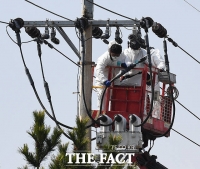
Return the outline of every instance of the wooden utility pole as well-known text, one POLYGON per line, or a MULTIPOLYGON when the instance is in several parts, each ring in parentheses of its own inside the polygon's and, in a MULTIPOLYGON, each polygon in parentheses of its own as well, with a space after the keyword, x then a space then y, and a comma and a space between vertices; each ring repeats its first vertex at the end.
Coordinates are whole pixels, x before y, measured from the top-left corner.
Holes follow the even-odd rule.
MULTIPOLYGON (((89 40, 85 41, 85 58, 84 67, 84 71, 83 78, 81 77, 80 80, 80 90, 79 88, 80 94, 79 115, 79 118, 88 118, 87 112, 83 98, 82 87, 84 87, 84 90, 85 100, 89 113, 91 113, 91 105, 92 87, 92 68, 91 70, 92 62, 92 25, 88 25, 90 26, 85 30, 84 31, 84 38, 85 40, 87 39, 89 40), (81 79, 83 79, 83 84, 85 86, 82 86, 82 81, 81 79)), ((93 4, 92 4, 85 0, 82 0, 82 16, 87 18, 88 19, 92 20, 93 18, 93 4)), ((87 138, 88 136, 90 140, 91 140, 91 128, 88 128, 87 138)), ((90 149, 91 151, 91 142, 92 141, 90 141, 87 147, 89 151, 90 149)), ((93 2, 93 0, 89 0, 92 2, 93 2)), ((91 123, 90 121, 89 124, 91 123)), ((82 72, 81 75, 82 76, 82 72)))

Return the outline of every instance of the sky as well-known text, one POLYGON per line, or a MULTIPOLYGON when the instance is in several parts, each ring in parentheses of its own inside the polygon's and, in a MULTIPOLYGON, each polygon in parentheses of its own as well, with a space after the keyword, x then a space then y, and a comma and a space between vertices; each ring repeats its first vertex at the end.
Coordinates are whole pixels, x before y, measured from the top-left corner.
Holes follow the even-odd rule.
MULTIPOLYGON (((18 154, 18 150, 25 142, 29 145, 31 150, 33 150, 33 141, 27 133, 33 123, 33 117, 32 112, 36 110, 42 110, 36 98, 25 73, 19 49, 17 45, 11 41, 6 32, 6 24, 0 23, 0 33, 1 37, 0 44, 1 51, 0 74, 1 79, 0 88, 0 169, 12 169, 26 165, 22 155, 18 154)), ((144 0, 125 0, 121 1, 109 0, 96 0, 94 2, 116 12, 132 18, 150 17, 155 21, 161 23, 167 30, 167 34, 185 50, 200 61, 199 50, 199 26, 200 13, 189 5, 183 0, 154 0, 150 1, 144 0)), ((46 45, 42 45, 42 57, 44 68, 45 76, 50 88, 53 103, 56 115, 58 120, 70 126, 75 126, 75 120, 77 113, 77 95, 72 93, 77 91, 77 78, 78 68, 61 55, 54 50, 50 49, 46 45)), ((195 114, 200 117, 199 108, 199 101, 200 65, 185 53, 168 42, 168 53, 171 73, 176 74, 177 80, 176 86, 179 91, 178 101, 195 114)), ((200 151, 199 147, 184 138, 173 131, 172 130, 169 138, 157 138, 150 154, 156 155, 160 163, 171 169, 183 168, 181 169, 196 168, 199 166, 200 151)), ((0 21, 8 22, 12 19, 20 17, 25 21, 45 21, 46 19, 63 21, 63 19, 40 9, 22 0, 15 1, 11 0, 4 1, 0 0, 1 4, 0 9, 0 21)), ((22 45, 25 60, 33 78, 38 92, 44 104, 49 111, 50 109, 43 86, 42 78, 37 50, 35 41, 22 45)), ((173 128, 196 142, 200 145, 200 121, 182 107, 176 103, 176 115, 173 128)), ((35 0, 33 2, 63 16, 73 20, 81 16, 81 12, 82 0, 72 0, 43 1, 35 0)), ((94 20, 106 20, 109 18, 112 20, 126 20, 126 19, 94 6, 94 20)), ((57 38, 60 39, 60 45, 53 45, 77 63, 78 58, 57 31, 57 38)), ((98 57, 107 50, 107 46, 100 40, 93 39, 92 43, 93 47, 92 54, 93 61, 96 62, 98 57)), ((150 28, 149 33, 149 42, 151 46, 158 48, 163 56, 163 39, 158 38, 150 28)), ((74 28, 63 28, 77 48, 79 48, 79 41, 76 35, 74 28)), ((121 27, 123 35, 123 49, 127 48, 127 38, 131 31, 121 27)), ((23 42, 31 40, 22 27, 21 32, 21 38, 23 42)), ((196 0, 187 1, 200 10, 200 1, 196 0)), ((53 128, 56 124, 46 116, 46 123, 53 128)), ((96 110, 96 95, 92 99, 92 108, 96 110)), ((9 27, 8 30, 10 36, 15 39, 15 34, 9 27)), ((112 28, 111 41, 114 37, 115 28, 112 28)), ((43 163, 44 167, 48 168, 48 160, 43 163)), ((63 144, 69 140, 62 136, 63 144)), ((40 32, 44 33, 44 28, 40 28, 40 32)))

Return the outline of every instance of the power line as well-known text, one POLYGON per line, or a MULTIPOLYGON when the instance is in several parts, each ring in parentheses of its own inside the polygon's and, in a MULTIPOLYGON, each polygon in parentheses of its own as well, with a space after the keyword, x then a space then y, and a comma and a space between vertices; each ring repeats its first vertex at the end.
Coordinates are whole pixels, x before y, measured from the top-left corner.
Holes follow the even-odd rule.
POLYGON ((198 63, 200 64, 200 62, 190 54, 178 45, 172 38, 168 37, 167 36, 167 40, 172 43, 175 47, 177 47, 183 51, 193 59, 198 63))
MULTIPOLYGON (((17 42, 13 40, 13 39, 8 32, 8 28, 7 30, 8 26, 7 24, 6 28, 6 32, 10 39, 16 44, 17 44, 17 42)), ((28 40, 30 41, 21 42, 21 44, 25 43, 29 43, 35 40, 28 40)))
POLYGON ((187 54, 198 63, 200 64, 200 61, 199 61, 191 55, 178 45, 179 48, 187 54))
MULTIPOLYGON (((56 120, 55 116, 53 117, 49 114, 44 106, 41 101, 38 94, 34 84, 34 82, 28 69, 25 62, 21 46, 21 44, 18 44, 18 47, 19 45, 21 55, 25 69, 27 75, 31 85, 38 100, 40 104, 45 111, 49 116, 56 124, 60 130, 62 130, 62 133, 69 139, 71 139, 69 135, 68 135, 63 131, 59 125, 61 123, 56 120)), ((74 128, 67 126, 67 128, 72 129, 74 128)))
POLYGON ((91 3, 103 9, 115 14, 128 19, 135 21, 134 19, 128 17, 113 11, 106 8, 95 3, 88 0, 85 1, 89 1, 87 2, 91 3))
POLYGON ((0 23, 8 24, 10 24, 6 22, 0 21, 0 23))
POLYGON ((185 136, 179 132, 172 128, 171 128, 173 131, 185 138, 190 141, 196 145, 200 147, 200 145, 195 142, 189 138, 185 136))
POLYGON ((183 0, 187 3, 192 7, 199 12, 200 12, 200 10, 199 10, 191 4, 185 0, 183 0))
POLYGON ((187 108, 177 100, 174 100, 178 103, 189 112, 195 117, 199 120, 200 120, 200 118, 193 113, 187 108))
POLYGON ((73 20, 67 18, 57 14, 42 7, 31 2, 27 0, 24 0, 31 4, 46 11, 60 17, 67 20, 74 22, 73 20))
MULTIPOLYGON (((200 118, 191 111, 181 103, 176 99, 175 100, 178 104, 179 102, 179 106, 180 105, 190 113, 199 120, 200 120, 200 118)), ((162 89, 161 86, 160 88, 162 89)), ((165 93, 166 93, 166 92, 165 91, 165 93)))
POLYGON ((44 43, 50 47, 52 50, 52 48, 62 55, 66 58, 77 66, 80 67, 80 65, 79 65, 72 60, 64 54, 57 49, 50 43, 48 41, 44 40, 44 43))

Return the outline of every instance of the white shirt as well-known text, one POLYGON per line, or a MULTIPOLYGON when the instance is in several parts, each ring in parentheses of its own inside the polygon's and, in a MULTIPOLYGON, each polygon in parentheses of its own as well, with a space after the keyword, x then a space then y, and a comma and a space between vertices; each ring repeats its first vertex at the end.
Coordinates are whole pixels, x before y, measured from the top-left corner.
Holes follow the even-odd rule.
MULTIPOLYGON (((145 50, 141 48, 139 49, 139 53, 135 53, 135 51, 129 47, 129 48, 124 50, 124 52, 123 52, 126 57, 125 62, 127 65, 128 66, 132 63, 136 63, 142 58, 147 55, 147 54, 146 50, 145 50)), ((128 86, 141 86, 142 74, 138 74, 137 73, 141 71, 142 70, 133 69, 126 74, 126 75, 128 74, 129 75, 137 74, 134 76, 130 78, 126 79, 121 82, 121 85, 128 86)), ((135 68, 142 68, 144 67, 144 63, 141 63, 137 64, 135 68)))
MULTIPOLYGON (((112 79, 108 79, 108 68, 105 67, 110 66, 120 66, 122 62, 123 64, 125 61, 125 57, 123 53, 118 57, 117 56, 117 60, 113 61, 111 60, 109 52, 108 51, 106 52, 98 58, 97 63, 95 70, 95 72, 96 80, 95 78, 96 85, 101 86, 102 86, 105 81, 107 80, 111 80, 112 79)), ((115 74, 113 76, 120 71, 118 70, 120 69, 116 70, 115 69, 115 74)))

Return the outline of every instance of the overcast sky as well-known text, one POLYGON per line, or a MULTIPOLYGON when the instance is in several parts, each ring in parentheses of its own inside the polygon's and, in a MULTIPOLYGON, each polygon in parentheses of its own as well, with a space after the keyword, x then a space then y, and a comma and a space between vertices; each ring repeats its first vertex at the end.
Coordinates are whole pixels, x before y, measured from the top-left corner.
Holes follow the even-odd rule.
MULTIPOLYGON (((0 169, 13 169, 25 165, 26 163, 18 152, 18 148, 23 146, 24 143, 29 144, 32 151, 33 145, 33 141, 27 133, 33 123, 32 112, 35 110, 42 110, 35 96, 25 73, 18 46, 12 42, 6 33, 6 24, 0 24, 0 46, 1 50, 0 75, 1 80, 0 87, 0 169)), ((105 7, 129 17, 138 19, 149 16, 155 21, 161 23, 167 30, 169 36, 173 39, 184 49, 192 55, 198 60, 200 60, 199 51, 199 28, 200 12, 191 7, 183 0, 154 0, 150 1, 144 0, 125 0, 121 1, 109 0, 96 0, 95 2, 105 7)), ((73 64, 54 50, 50 49, 46 45, 42 45, 42 54, 45 76, 51 91, 52 100, 57 118, 62 122, 70 126, 74 126, 77 112, 77 95, 72 93, 77 91, 77 66, 73 64)), ((200 80, 200 65, 179 49, 168 43, 168 52, 171 72, 177 75, 177 81, 176 85, 180 94, 177 100, 198 116, 200 116, 199 109, 199 100, 200 92, 199 88, 200 80)), ((158 138, 155 142, 155 144, 151 151, 151 154, 157 155, 159 162, 171 169, 178 169, 199 168, 200 150, 198 146, 190 142, 171 130, 171 136, 168 138, 158 138)), ((0 0, 1 4, 0 9, 0 20, 7 22, 20 16, 25 21, 64 20, 63 19, 46 12, 22 0, 15 1, 11 0, 4 1, 0 0)), ((179 105, 176 103, 176 116, 173 128, 200 144, 200 121, 179 105)), ((27 66, 31 73, 40 96, 47 109, 50 110, 48 102, 45 95, 35 41, 27 44, 23 44, 22 48, 27 66)), ((68 0, 46 1, 34 0, 33 2, 57 13, 73 20, 81 16, 82 0, 68 0)), ((94 6, 94 19, 106 20, 109 18, 112 20, 126 20, 126 19, 94 6)), ((93 39, 93 61, 96 61, 99 56, 107 50, 107 46, 100 40, 93 39)), ((67 44, 57 32, 57 37, 61 40, 60 45, 55 46, 73 60, 77 62, 78 58, 67 44)), ((163 54, 162 39, 158 38, 150 29, 149 37, 150 45, 160 49, 162 56, 163 54)), ((79 43, 74 28, 63 28, 78 49, 79 43)), ((123 35, 123 49, 127 48, 127 38, 131 31, 121 27, 123 35)), ((23 27, 21 30, 21 37, 22 41, 32 40, 25 32, 23 27)), ((187 0, 197 8, 200 9, 200 1, 196 0, 187 0)), ((46 115, 46 123, 53 128, 56 125, 46 115)), ((11 37, 15 40, 15 34, 12 30, 8 28, 11 37)), ((92 98, 93 109, 96 109, 96 98, 92 98)), ((111 41, 114 37, 115 28, 112 29, 111 41)), ((42 164, 47 168, 48 160, 42 164)), ((68 141, 66 138, 62 137, 63 143, 68 141)), ((40 28, 41 32, 44 32, 44 28, 40 28)))

